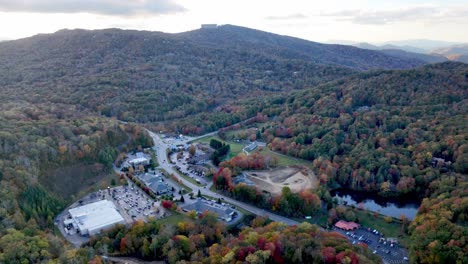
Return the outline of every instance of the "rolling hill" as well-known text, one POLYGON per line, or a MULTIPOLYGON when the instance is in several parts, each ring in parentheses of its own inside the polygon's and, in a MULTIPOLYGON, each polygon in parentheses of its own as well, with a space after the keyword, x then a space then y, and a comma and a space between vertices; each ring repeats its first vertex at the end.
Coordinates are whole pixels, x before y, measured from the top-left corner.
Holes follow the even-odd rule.
POLYGON ((342 66, 360 70, 379 69, 397 69, 410 68, 424 64, 424 61, 416 59, 401 58, 390 56, 377 52, 344 45, 324 44, 286 36, 279 35, 237 26, 229 25, 218 26, 216 29, 201 29, 178 34, 182 38, 189 40, 206 47, 213 47, 234 49, 241 50, 250 49, 260 53, 287 59, 299 59, 321 64, 342 66))
POLYGON ((434 54, 439 54, 444 56, 451 60, 456 61, 467 63, 468 63, 468 45, 454 45, 452 46, 444 47, 432 50, 431 53, 434 54))
POLYGON ((62 30, 53 34, 45 34, 23 39, 0 43, 0 83, 3 94, 1 100, 26 100, 30 102, 50 102, 76 104, 108 116, 113 116, 125 121, 152 122, 171 120, 211 110, 233 99, 247 98, 253 95, 261 96, 313 86, 366 69, 381 68, 386 69, 414 67, 423 64, 421 60, 396 58, 377 52, 339 45, 327 45, 235 26, 222 26, 212 30, 203 29, 179 34, 111 29, 90 31, 86 30, 62 30))
POLYGON ((443 62, 448 60, 446 57, 438 54, 428 54, 423 50, 408 46, 397 46, 388 44, 386 45, 378 46, 367 43, 359 43, 354 46, 364 49, 375 50, 388 55, 405 59, 411 59, 423 61, 427 63, 438 63, 443 62))

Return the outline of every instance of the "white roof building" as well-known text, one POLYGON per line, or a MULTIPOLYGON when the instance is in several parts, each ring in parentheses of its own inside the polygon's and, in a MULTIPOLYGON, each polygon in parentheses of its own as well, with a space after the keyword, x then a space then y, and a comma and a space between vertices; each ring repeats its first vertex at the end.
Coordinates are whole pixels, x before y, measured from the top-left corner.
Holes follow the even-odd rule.
POLYGON ((105 230, 110 228, 116 224, 125 224, 125 220, 116 209, 114 204, 110 201, 106 200, 102 200, 97 202, 85 205, 70 209, 69 212, 70 215, 74 221, 73 226, 79 230, 82 235, 87 235, 91 236, 100 233, 101 230, 105 230))
POLYGON ((142 164, 143 165, 147 165, 149 164, 149 160, 147 158, 143 157, 138 157, 140 158, 136 158, 129 161, 130 164, 134 165, 138 165, 142 164))

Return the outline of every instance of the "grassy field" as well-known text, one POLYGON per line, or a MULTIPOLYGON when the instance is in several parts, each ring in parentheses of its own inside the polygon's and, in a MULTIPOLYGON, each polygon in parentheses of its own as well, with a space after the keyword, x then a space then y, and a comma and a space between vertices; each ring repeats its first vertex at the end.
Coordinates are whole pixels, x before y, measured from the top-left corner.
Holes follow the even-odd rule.
POLYGON ((224 143, 230 145, 230 151, 226 158, 227 159, 234 157, 241 152, 243 151, 241 150, 245 147, 243 144, 232 142, 225 141, 220 138, 217 136, 212 136, 208 137, 205 137, 193 142, 200 142, 209 144, 211 139, 215 139, 224 143))
MULTIPOLYGON (((282 166, 301 165, 309 167, 313 164, 311 161, 304 160, 291 157, 284 155, 271 151, 265 146, 259 153, 263 155, 267 155, 275 157, 278 159, 278 166, 282 166)), ((217 136, 211 136, 200 139, 194 142, 201 142, 209 144, 211 139, 215 139, 230 145, 230 151, 226 158, 226 160, 234 157, 241 152, 245 145, 238 143, 229 141, 225 141, 221 139, 217 136)))
POLYGON ((184 214, 183 214, 176 212, 171 212, 171 215, 167 217, 160 220, 158 221, 161 222, 163 224, 172 224, 172 225, 176 224, 180 222, 188 221, 192 221, 192 219, 191 219, 184 214))
POLYGON ((311 216, 311 219, 299 218, 291 218, 299 223, 306 222, 320 226, 324 228, 327 227, 327 218, 328 218, 326 214, 319 214, 311 216))
MULTIPOLYGON (((252 133, 256 133, 258 131, 253 130, 254 127, 260 130, 262 130, 260 129, 268 124, 266 123, 256 123, 249 125, 249 128, 243 128, 236 130, 230 130, 225 133, 227 139, 231 139, 236 138, 237 135, 243 134, 248 135, 252 133)), ((247 137, 243 138, 246 139, 246 138, 247 137)))
POLYGON ((410 242, 409 240, 409 236, 402 232, 402 224, 394 220, 393 222, 389 223, 384 220, 382 216, 375 217, 372 212, 361 210, 355 209, 353 210, 361 225, 372 228, 372 229, 376 229, 387 237, 392 237, 397 238, 403 246, 408 247, 410 242))
POLYGON ((312 166, 312 162, 307 160, 299 159, 280 154, 269 150, 269 149, 265 147, 258 153, 260 153, 265 156, 269 156, 276 157, 278 161, 278 166, 280 167, 284 166, 299 165, 310 167, 312 166))

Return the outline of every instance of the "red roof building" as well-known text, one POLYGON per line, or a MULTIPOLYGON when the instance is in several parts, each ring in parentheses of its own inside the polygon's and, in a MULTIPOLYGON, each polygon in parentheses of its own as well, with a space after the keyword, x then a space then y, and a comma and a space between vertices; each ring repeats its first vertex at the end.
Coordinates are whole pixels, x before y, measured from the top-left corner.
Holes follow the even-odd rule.
POLYGON ((359 224, 353 222, 349 222, 341 220, 335 224, 335 228, 336 227, 340 229, 348 231, 353 230, 359 228, 359 224))

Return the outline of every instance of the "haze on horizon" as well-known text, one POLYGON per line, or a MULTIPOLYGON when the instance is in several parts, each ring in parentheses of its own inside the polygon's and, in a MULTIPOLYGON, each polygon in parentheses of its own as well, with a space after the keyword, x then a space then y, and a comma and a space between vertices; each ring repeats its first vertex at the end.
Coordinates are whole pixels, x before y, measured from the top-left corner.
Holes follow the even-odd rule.
POLYGON ((64 28, 76 28, 91 29, 114 28, 159 31, 175 33, 196 29, 203 23, 232 24, 325 43, 330 40, 345 40, 359 42, 381 43, 387 41, 415 39, 431 39, 452 42, 468 42, 466 31, 468 27, 468 0, 436 0, 432 1, 414 0, 376 1, 355 0, 343 1, 333 0, 325 1, 305 0, 277 1, 259 0, 255 1, 239 0, 218 1, 214 0, 122 0, 118 1, 106 0, 0 0, 0 23, 7 26, 0 28, 0 40, 26 37, 41 33, 51 33, 64 28))

